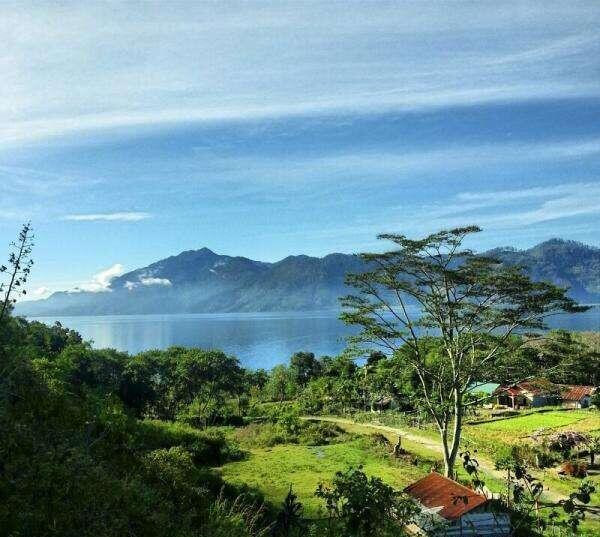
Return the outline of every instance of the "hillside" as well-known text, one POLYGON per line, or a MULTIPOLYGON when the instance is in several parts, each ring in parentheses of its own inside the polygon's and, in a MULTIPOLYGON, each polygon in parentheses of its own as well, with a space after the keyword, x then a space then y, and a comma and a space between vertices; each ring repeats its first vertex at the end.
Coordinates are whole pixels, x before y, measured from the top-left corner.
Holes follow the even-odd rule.
MULTIPOLYGON (((74 315, 213 312, 288 311, 304 311, 337 308, 338 297, 348 292, 343 282, 345 273, 362 271, 363 263, 356 255, 335 253, 319 258, 302 255, 288 257, 275 263, 258 262, 247 258, 220 255, 206 248, 181 253, 127 273, 112 280, 108 292, 58 292, 43 300, 22 302, 17 305, 16 313, 22 315, 74 315)), ((586 303, 600 303, 600 250, 577 242, 553 239, 526 250, 517 250, 513 248, 498 248, 485 253, 498 257, 507 263, 522 265, 534 279, 549 281, 570 288, 571 297, 586 303)))

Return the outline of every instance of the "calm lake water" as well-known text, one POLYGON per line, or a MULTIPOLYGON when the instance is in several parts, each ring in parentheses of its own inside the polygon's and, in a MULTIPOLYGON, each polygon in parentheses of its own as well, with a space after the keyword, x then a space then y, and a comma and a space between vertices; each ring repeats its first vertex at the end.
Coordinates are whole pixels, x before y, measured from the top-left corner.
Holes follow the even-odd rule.
MULTIPOLYGON (((221 349, 238 357, 244 366, 254 368, 270 368, 277 364, 285 362, 295 352, 301 350, 313 352, 317 355, 335 355, 345 348, 345 338, 353 332, 353 328, 345 325, 337 319, 335 312, 284 313, 196 314, 53 317, 39 317, 33 318, 52 325, 57 319, 65 326, 77 330, 97 348, 109 347, 134 353, 149 349, 164 348, 174 345, 221 349)), ((600 331, 600 307, 595 307, 584 314, 555 316, 549 323, 552 327, 574 330, 589 330, 600 331)))

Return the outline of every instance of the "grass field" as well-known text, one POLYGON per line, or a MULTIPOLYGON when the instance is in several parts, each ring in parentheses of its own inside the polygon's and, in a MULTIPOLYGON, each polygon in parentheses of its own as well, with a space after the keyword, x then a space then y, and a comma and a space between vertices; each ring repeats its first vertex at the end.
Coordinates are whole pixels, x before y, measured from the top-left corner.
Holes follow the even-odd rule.
POLYGON ((586 410, 550 410, 546 411, 534 412, 517 416, 467 426, 466 430, 480 434, 499 434, 504 440, 519 439, 525 439, 535 431, 542 429, 557 431, 564 429, 570 429, 585 432, 600 429, 600 416, 597 412, 586 410))
POLYGON ((545 410, 529 412, 516 416, 466 425, 463 432, 465 445, 476 446, 494 460, 504 449, 519 445, 530 444, 534 442, 531 436, 534 432, 540 432, 547 435, 564 430, 572 430, 587 433, 600 430, 600 414, 594 411, 584 410, 545 410))
POLYGON ((252 449, 248 460, 227 464, 221 470, 223 478, 229 482, 237 484, 247 484, 261 490, 267 499, 277 505, 282 502, 291 485, 305 508, 305 515, 313 517, 318 516, 323 506, 322 501, 314 497, 314 493, 320 483, 329 483, 335 472, 361 466, 367 475, 376 476, 395 488, 400 489, 427 473, 429 469, 428 464, 413 465, 407 462, 393 463, 369 451, 360 438, 346 443, 321 446, 284 445, 271 448, 252 449))
MULTIPOLYGON (((436 462, 440 463, 440 454, 430 444, 429 434, 424 436, 428 443, 416 442, 403 438, 403 448, 418 460, 416 465, 404 459, 397 461, 372 451, 364 438, 356 437, 348 442, 323 446, 282 445, 271 448, 258 448, 250 450, 247 460, 227 464, 220 469, 225 481, 237 484, 245 484, 260 489, 268 501, 280 506, 291 484, 305 508, 305 516, 316 517, 323 515, 323 505, 319 499, 315 498, 314 493, 319 483, 329 483, 335 472, 352 467, 362 466, 367 475, 380 477, 383 481, 400 490, 410 483, 428 473, 436 462)), ((590 414, 583 411, 567 413, 552 411, 521 416, 507 420, 473 426, 483 433, 503 434, 508 438, 518 438, 516 431, 522 431, 533 423, 547 427, 552 423, 554 427, 572 426, 576 424, 594 428, 598 421, 592 415, 590 424, 590 414), (502 423, 500 430, 494 428, 502 423), (510 425, 506 422, 517 420, 510 425)), ((574 478, 565 478, 545 473, 545 483, 566 496, 577 487, 580 481, 574 478)), ((344 423, 342 428, 355 435, 368 435, 374 432, 367 424, 344 423)), ((600 521, 588 519, 582 524, 581 535, 590 536, 600 535, 600 521)), ((504 490, 504 482, 496 476, 484 472, 485 485, 495 493, 504 490)), ((390 431, 378 431, 394 443, 398 435, 390 431)), ((466 472, 458 465, 459 479, 466 479, 466 472)), ((600 486, 598 475, 591 479, 600 486)), ((594 496, 594 501, 598 501, 600 497, 598 491, 594 496)))

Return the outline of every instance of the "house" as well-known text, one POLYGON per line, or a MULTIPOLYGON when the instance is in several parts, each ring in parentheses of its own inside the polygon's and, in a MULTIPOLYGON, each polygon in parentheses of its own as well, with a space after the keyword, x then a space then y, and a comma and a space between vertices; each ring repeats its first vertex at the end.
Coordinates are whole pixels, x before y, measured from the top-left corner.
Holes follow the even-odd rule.
POLYGON ((495 390, 494 394, 497 398, 498 404, 511 408, 517 409, 523 407, 537 407, 560 404, 561 400, 561 390, 559 386, 543 378, 523 381, 512 385, 501 385, 495 390))
POLYGON ((595 392, 596 388, 592 386, 569 385, 563 386, 562 395, 562 406, 566 408, 586 408, 590 406, 592 396, 595 392))
POLYGON ((413 498, 421 507, 421 511, 406 530, 415 535, 477 537, 508 537, 511 533, 510 517, 504 512, 496 512, 494 501, 481 494, 437 473, 433 472, 405 488, 405 492, 413 498))

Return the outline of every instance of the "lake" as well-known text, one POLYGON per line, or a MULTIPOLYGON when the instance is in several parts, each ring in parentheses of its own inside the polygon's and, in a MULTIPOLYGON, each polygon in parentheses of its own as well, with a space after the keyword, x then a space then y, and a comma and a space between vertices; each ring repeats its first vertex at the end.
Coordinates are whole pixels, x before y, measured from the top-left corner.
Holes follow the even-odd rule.
MULTIPOLYGON (((244 366, 252 368, 270 368, 277 364, 285 362, 294 352, 302 350, 313 352, 317 355, 336 355, 345 348, 345 338, 356 330, 339 322, 334 311, 322 312, 190 314, 55 317, 31 317, 51 325, 58 320, 65 326, 76 330, 87 340, 92 340, 95 348, 109 347, 133 353, 156 348, 162 349, 174 345, 221 349, 238 357, 244 366)), ((600 330, 600 307, 595 307, 584 314, 555 316, 548 322, 552 327, 573 330, 600 330)))

